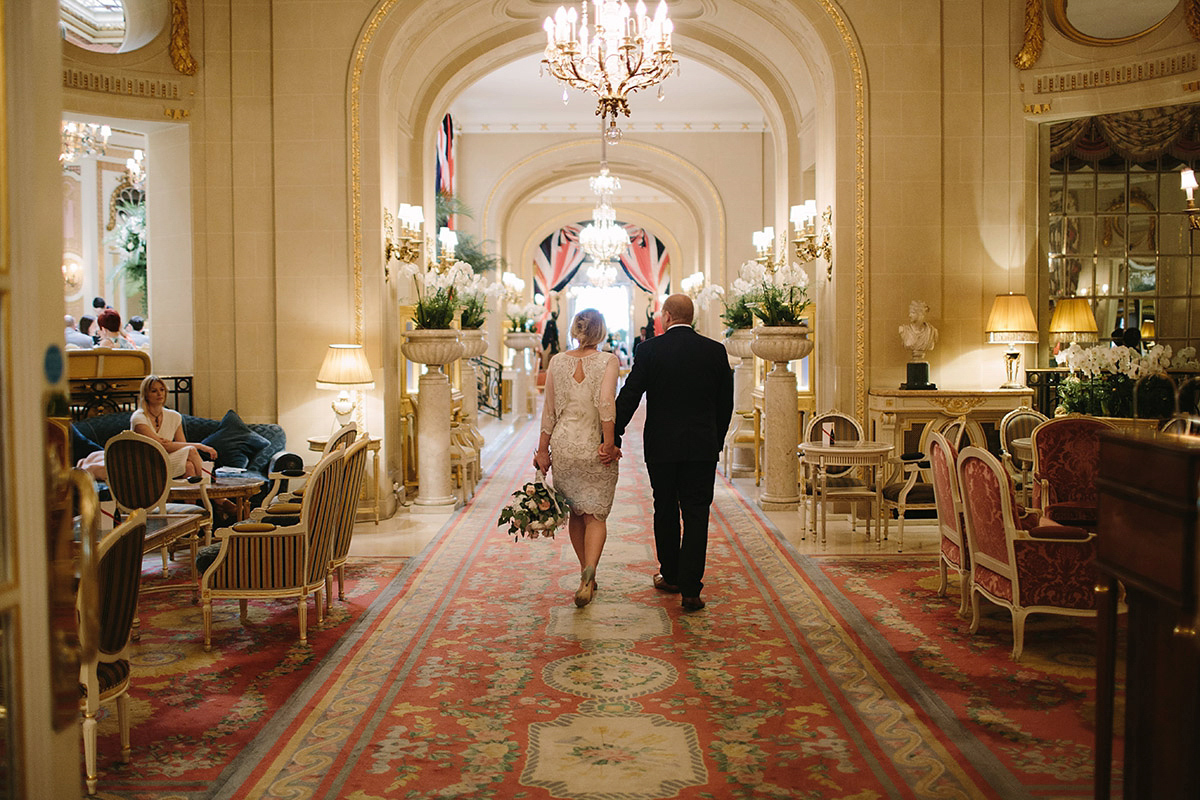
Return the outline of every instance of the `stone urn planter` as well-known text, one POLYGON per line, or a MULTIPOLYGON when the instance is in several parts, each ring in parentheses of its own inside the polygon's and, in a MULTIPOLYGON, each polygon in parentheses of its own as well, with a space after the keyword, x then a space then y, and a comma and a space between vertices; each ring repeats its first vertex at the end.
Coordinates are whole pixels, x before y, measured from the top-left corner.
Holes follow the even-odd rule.
POLYGON ((761 326, 753 330, 754 338, 751 348, 753 353, 763 359, 784 365, 788 362, 806 357, 813 350, 813 343, 808 337, 808 328, 804 326, 761 326))
POLYGON ((505 345, 511 349, 519 351, 526 349, 537 348, 540 344, 540 337, 537 333, 527 332, 506 332, 504 339, 505 345))
POLYGON ((411 361, 428 365, 432 368, 440 369, 443 365, 451 363, 462 356, 464 349, 459 337, 460 331, 453 329, 415 329, 404 333, 406 340, 401 346, 402 353, 411 361))
POLYGON ((487 352, 489 344, 486 338, 486 332, 481 328, 464 329, 459 332, 459 337, 463 347, 463 352, 462 357, 465 359, 473 358, 482 355, 487 352))
POLYGON ((724 341, 727 352, 731 356, 739 358, 749 358, 753 357, 754 353, 752 349, 752 344, 754 340, 754 334, 753 329, 746 328, 734 330, 724 341))
POLYGON ((515 351, 513 362, 514 378, 512 384, 513 388, 512 409, 517 416, 529 416, 533 414, 534 401, 533 396, 536 391, 536 383, 531 372, 526 354, 526 350, 534 350, 540 346, 540 334, 528 332, 506 332, 504 339, 505 345, 515 351))

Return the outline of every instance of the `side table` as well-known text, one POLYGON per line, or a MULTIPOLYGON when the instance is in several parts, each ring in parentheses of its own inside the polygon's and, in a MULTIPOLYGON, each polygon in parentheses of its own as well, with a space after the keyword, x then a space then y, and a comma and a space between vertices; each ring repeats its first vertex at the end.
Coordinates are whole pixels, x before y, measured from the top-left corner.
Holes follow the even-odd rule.
MULTIPOLYGON (((380 507, 382 496, 380 485, 380 456, 382 439, 378 437, 369 437, 367 448, 372 454, 373 466, 373 481, 364 483, 371 487, 372 494, 367 498, 370 502, 370 508, 374 518, 374 523, 378 526, 380 518, 380 507)), ((323 452, 329 436, 308 437, 307 443, 310 451, 323 452)))
MULTIPOLYGON (((878 471, 885 466, 894 445, 885 442, 857 441, 844 443, 826 444, 815 442, 805 442, 798 445, 798 451, 807 472, 809 468, 815 468, 816 472, 811 478, 813 490, 812 497, 811 524, 807 527, 816 533, 816 506, 819 501, 821 508, 820 542, 823 546, 826 542, 826 526, 827 468, 833 466, 863 467, 872 471, 871 482, 865 488, 852 490, 838 489, 834 496, 874 497, 875 502, 874 515, 876 537, 882 546, 881 526, 882 522, 882 483, 878 471)), ((867 530, 870 538, 870 523, 868 519, 867 530)))

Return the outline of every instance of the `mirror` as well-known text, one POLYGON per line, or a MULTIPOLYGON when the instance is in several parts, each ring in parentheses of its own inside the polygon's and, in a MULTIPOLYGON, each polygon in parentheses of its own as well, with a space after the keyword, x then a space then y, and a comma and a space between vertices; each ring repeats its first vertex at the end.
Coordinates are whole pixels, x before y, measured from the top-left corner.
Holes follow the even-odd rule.
POLYGON ((1133 2, 1126 0, 1052 0, 1047 11, 1052 25, 1064 35, 1073 40, 1084 44, 1106 46, 1126 43, 1146 35, 1160 26, 1181 0, 1140 0, 1133 2))

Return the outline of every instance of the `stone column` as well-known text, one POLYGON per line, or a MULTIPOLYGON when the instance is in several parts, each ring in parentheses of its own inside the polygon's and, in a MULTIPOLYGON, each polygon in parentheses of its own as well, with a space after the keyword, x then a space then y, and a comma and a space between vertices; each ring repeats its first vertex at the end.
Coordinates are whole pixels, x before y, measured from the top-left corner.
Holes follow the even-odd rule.
POLYGON ((797 445, 798 441, 797 387, 795 374, 789 368, 789 361, 805 357, 813 348, 803 327, 756 327, 753 353, 775 363, 774 369, 768 374, 764 391, 766 459, 764 488, 759 498, 759 506, 765 510, 795 510, 799 506, 797 445))
MULTIPOLYGON (((734 372, 734 411, 751 411, 753 407, 753 390, 755 385, 754 364, 754 354, 751 348, 754 336, 750 329, 741 329, 733 332, 725 341, 727 352, 738 360, 734 372)), ((732 470, 734 477, 754 476, 754 456, 744 448, 734 448, 732 470)), ((745 424, 736 414, 731 425, 745 424)))
POLYGON ((462 418, 468 434, 477 449, 482 449, 485 440, 478 428, 478 373, 470 359, 485 354, 489 345, 482 329, 468 329, 460 331, 460 338, 465 346, 460 366, 463 399, 462 406, 462 418))
POLYGON ((512 401, 514 414, 519 417, 531 417, 530 402, 531 389, 536 392, 536 387, 531 385, 531 377, 526 350, 536 346, 539 342, 538 335, 534 333, 512 332, 505 335, 505 345, 514 350, 513 365, 513 396, 512 401))
POLYGON ((449 379, 443 370, 443 365, 452 362, 462 354, 463 346, 458 337, 458 330, 411 330, 405 333, 407 340, 401 349, 408 360, 426 364, 426 370, 419 378, 417 400, 418 495, 414 502, 413 511, 441 511, 453 509, 459 500, 453 491, 450 470, 450 429, 452 410, 452 395, 449 379))

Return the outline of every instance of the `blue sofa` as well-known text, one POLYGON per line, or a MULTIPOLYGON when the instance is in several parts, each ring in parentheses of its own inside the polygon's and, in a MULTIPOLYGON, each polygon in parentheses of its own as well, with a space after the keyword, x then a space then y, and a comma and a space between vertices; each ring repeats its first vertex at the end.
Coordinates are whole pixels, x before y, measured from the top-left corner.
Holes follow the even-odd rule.
MULTIPOLYGON (((232 467, 244 469, 247 476, 257 476, 265 481, 271 472, 303 467, 303 459, 298 455, 286 450, 286 434, 280 425, 269 423, 245 423, 230 409, 220 421, 183 414, 183 431, 187 441, 208 444, 218 450, 217 468, 232 467)), ((71 441, 73 464, 92 452, 103 449, 104 445, 111 437, 130 429, 131 412, 115 412, 72 422, 71 441)), ((257 505, 271 487, 265 482, 262 490, 251 499, 252 505, 257 505)))

